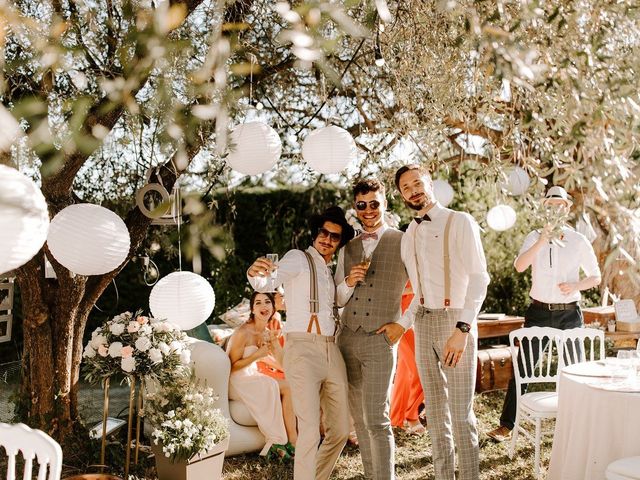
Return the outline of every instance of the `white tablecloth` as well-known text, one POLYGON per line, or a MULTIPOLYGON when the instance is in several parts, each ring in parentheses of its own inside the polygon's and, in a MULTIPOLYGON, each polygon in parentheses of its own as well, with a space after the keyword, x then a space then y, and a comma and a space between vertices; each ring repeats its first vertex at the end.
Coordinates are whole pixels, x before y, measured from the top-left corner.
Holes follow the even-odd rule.
MULTIPOLYGON (((556 480, 600 480, 605 478, 605 471, 609 463, 621 457, 640 455, 640 392, 636 393, 614 391, 623 380, 605 376, 605 368, 596 362, 590 362, 573 368, 578 375, 569 373, 572 369, 561 373, 558 386, 559 398, 558 409, 549 470, 547 479, 556 480), (594 376, 588 376, 591 372, 594 376)), ((627 384, 627 390, 640 390, 632 385, 627 384)))

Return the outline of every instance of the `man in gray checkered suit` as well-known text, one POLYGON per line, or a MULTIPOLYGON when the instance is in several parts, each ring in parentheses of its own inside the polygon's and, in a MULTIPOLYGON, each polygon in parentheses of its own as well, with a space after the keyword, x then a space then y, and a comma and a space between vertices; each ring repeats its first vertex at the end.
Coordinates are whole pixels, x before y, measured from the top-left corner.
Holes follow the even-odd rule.
POLYGON ((425 395, 425 410, 432 443, 435 477, 439 480, 455 480, 455 445, 458 451, 458 478, 464 480, 477 480, 479 476, 479 450, 476 418, 473 409, 477 346, 477 316, 485 297, 489 278, 478 226, 471 215, 445 208, 436 201, 431 178, 425 167, 414 164, 401 167, 396 173, 395 182, 406 204, 420 215, 411 223, 402 239, 402 257, 415 293, 414 300, 405 315, 415 320, 416 361, 425 395))
POLYGON ((337 304, 344 307, 341 318, 342 329, 337 341, 345 361, 349 385, 349 402, 356 429, 366 478, 373 480, 394 480, 394 439, 389 416, 390 405, 389 400, 392 379, 395 368, 394 346, 406 329, 397 322, 401 315, 401 296, 407 280, 407 274, 401 259, 400 248, 403 233, 386 225, 384 221, 384 215, 387 205, 384 186, 377 178, 358 181, 353 190, 357 216, 365 231, 340 250, 336 272, 337 304))

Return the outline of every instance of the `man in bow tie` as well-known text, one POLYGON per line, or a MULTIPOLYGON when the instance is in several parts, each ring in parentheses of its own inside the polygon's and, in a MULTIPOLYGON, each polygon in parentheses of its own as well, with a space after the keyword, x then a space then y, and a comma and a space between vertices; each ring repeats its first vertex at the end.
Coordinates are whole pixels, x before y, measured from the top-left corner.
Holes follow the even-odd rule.
POLYGON ((407 279, 407 274, 401 259, 400 248, 403 233, 386 225, 384 219, 387 204, 384 185, 378 179, 366 179, 356 182, 353 191, 356 214, 364 229, 363 233, 348 243, 339 253, 335 282, 337 286, 337 304, 344 307, 341 319, 342 329, 337 341, 346 363, 349 384, 349 403, 355 426, 364 468, 365 478, 373 480, 394 480, 394 456, 395 444, 389 415, 391 383, 395 367, 394 346, 406 329, 398 322, 401 316, 401 298, 407 279))
POLYGON ((415 295, 402 323, 408 327, 415 319, 415 339, 416 361, 424 392, 427 423, 432 442, 436 480, 455 480, 455 460, 454 439, 457 446, 459 479, 474 480, 479 479, 479 449, 476 419, 472 408, 475 383, 477 340, 477 325, 476 318, 486 294, 489 278, 478 225, 471 215, 445 208, 436 201, 431 178, 425 166, 414 164, 401 167, 395 174, 395 183, 407 206, 416 211, 419 216, 411 223, 402 239, 401 252, 415 295))

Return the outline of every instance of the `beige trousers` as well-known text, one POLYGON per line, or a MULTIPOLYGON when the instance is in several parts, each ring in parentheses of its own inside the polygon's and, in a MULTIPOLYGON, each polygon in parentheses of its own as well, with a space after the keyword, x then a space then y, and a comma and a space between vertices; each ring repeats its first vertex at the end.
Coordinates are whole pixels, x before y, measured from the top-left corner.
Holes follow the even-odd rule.
POLYGON ((348 383, 344 360, 333 338, 309 333, 287 333, 283 360, 286 379, 291 387, 293 404, 298 424, 298 436, 294 466, 294 480, 328 480, 338 458, 346 442, 349 432, 348 383), (325 436, 320 446, 320 409, 323 409, 325 436))

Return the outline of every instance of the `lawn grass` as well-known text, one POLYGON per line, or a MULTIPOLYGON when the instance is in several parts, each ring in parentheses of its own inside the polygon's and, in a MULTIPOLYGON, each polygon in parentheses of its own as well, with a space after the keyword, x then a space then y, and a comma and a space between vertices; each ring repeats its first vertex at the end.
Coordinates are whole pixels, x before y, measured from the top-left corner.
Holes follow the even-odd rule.
MULTIPOLYGON (((495 480, 514 479, 533 480, 533 446, 520 439, 515 457, 511 461, 507 455, 507 443, 497 444, 486 437, 485 433, 497 426, 505 392, 486 392, 476 396, 475 411, 478 418, 480 437, 480 479, 485 480, 495 480)), ((400 430, 395 430, 396 438, 396 478, 400 480, 427 480, 434 479, 434 470, 431 457, 431 443, 427 434, 419 437, 406 434, 400 430)), ((250 454, 225 459, 224 480, 285 480, 293 477, 293 466, 263 459, 256 454, 250 454)), ((356 447, 347 446, 338 461, 332 478, 338 480, 364 480, 359 452, 356 447)), ((551 440, 548 436, 542 447, 542 474, 546 472, 551 451, 551 440)))

